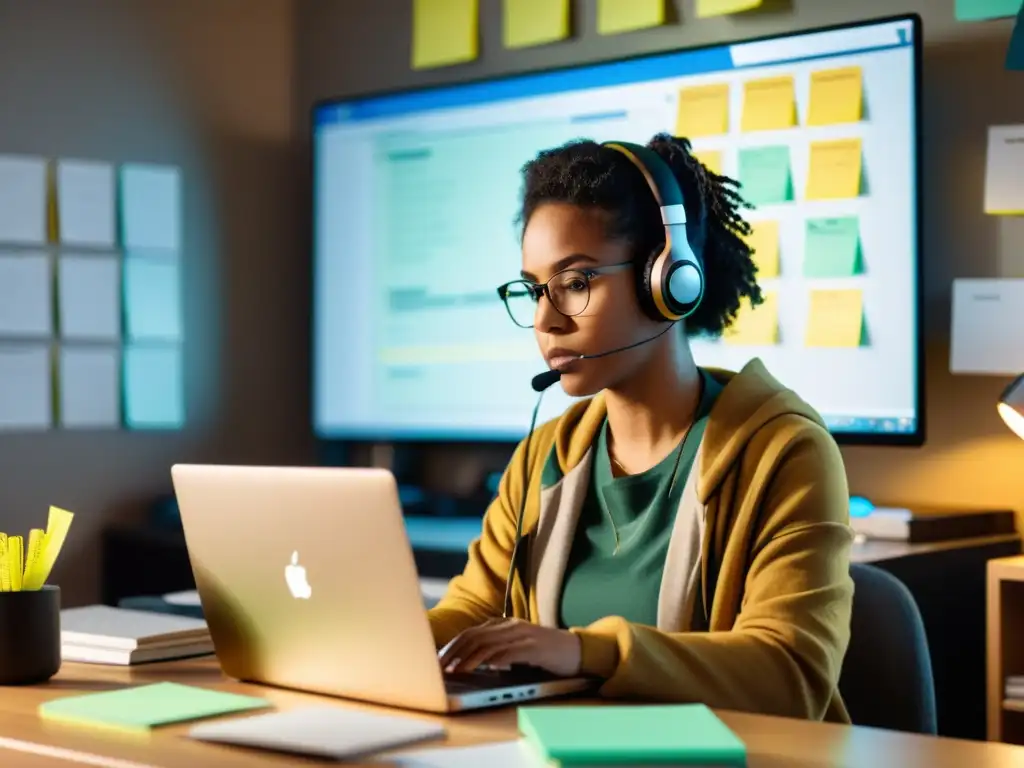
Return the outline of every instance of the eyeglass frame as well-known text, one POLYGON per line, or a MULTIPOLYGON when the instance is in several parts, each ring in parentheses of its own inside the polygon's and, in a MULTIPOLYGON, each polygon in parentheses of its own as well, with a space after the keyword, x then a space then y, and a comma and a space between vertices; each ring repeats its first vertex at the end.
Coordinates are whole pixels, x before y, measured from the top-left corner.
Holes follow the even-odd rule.
POLYGON ((554 309, 565 317, 577 317, 587 310, 591 296, 590 286, 593 278, 635 266, 633 261, 629 260, 608 265, 577 267, 570 267, 560 270, 543 282, 536 282, 523 278, 510 281, 498 286, 497 292, 510 318, 516 326, 528 329, 535 325, 524 326, 515 320, 508 303, 508 291, 511 285, 524 284, 528 293, 537 305, 543 296, 547 296, 549 302, 554 309), (586 303, 580 311, 571 315, 562 311, 552 299, 548 285, 551 281, 568 272, 576 272, 582 274, 587 283, 588 294, 586 303))

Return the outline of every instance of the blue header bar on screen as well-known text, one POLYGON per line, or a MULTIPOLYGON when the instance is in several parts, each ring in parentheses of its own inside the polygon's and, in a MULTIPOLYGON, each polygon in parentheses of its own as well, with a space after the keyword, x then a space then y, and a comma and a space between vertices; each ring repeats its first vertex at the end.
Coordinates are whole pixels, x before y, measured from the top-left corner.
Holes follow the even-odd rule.
POLYGON ((718 47, 682 51, 555 71, 336 102, 319 106, 313 117, 315 126, 370 120, 418 112, 539 96, 591 88, 608 87, 675 77, 682 77, 749 67, 766 66, 912 46, 913 24, 909 21, 890 21, 885 23, 807 33, 718 47))

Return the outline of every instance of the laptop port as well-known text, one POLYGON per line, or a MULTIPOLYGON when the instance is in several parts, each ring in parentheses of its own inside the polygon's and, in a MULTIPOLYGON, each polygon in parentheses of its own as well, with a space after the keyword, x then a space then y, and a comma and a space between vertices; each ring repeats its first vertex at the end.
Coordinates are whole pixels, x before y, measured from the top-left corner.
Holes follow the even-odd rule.
POLYGON ((512 693, 504 693, 502 697, 503 700, 512 700, 514 697, 512 693))

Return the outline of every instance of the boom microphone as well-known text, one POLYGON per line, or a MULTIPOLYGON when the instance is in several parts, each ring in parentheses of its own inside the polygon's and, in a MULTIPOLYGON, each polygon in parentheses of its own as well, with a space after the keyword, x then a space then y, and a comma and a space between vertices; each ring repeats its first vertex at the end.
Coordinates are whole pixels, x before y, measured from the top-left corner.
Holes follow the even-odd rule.
MULTIPOLYGON (((532 380, 532 387, 539 395, 533 411, 529 429, 524 444, 522 463, 522 494, 517 517, 516 532, 506 580, 502 617, 506 619, 512 615, 511 591, 513 578, 517 568, 523 534, 523 525, 527 496, 530 484, 529 455, 530 442, 534 431, 543 394, 546 390, 561 378, 562 372, 556 369, 551 369, 535 376, 532 380)), ((641 341, 595 354, 580 354, 576 359, 597 359, 635 348, 655 340, 674 327, 676 323, 670 323, 656 334, 641 341)))
MULTIPOLYGON (((636 348, 655 340, 674 327, 675 323, 671 323, 654 335, 641 341, 602 352, 593 354, 580 354, 575 358, 580 360, 601 358, 636 348)), ((556 369, 551 369, 535 376, 532 380, 532 387, 537 393, 542 393, 561 378, 562 372, 556 369)))

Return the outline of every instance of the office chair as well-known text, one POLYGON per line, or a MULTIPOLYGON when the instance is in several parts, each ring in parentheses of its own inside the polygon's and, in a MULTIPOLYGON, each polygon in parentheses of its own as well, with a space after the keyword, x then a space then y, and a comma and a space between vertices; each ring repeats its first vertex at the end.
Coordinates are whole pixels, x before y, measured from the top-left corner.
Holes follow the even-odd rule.
POLYGON ((905 585, 888 572, 870 565, 855 563, 850 566, 855 588, 852 610, 851 635, 839 682, 839 689, 854 724, 931 735, 937 732, 936 701, 930 654, 922 618, 914 598, 905 585))

